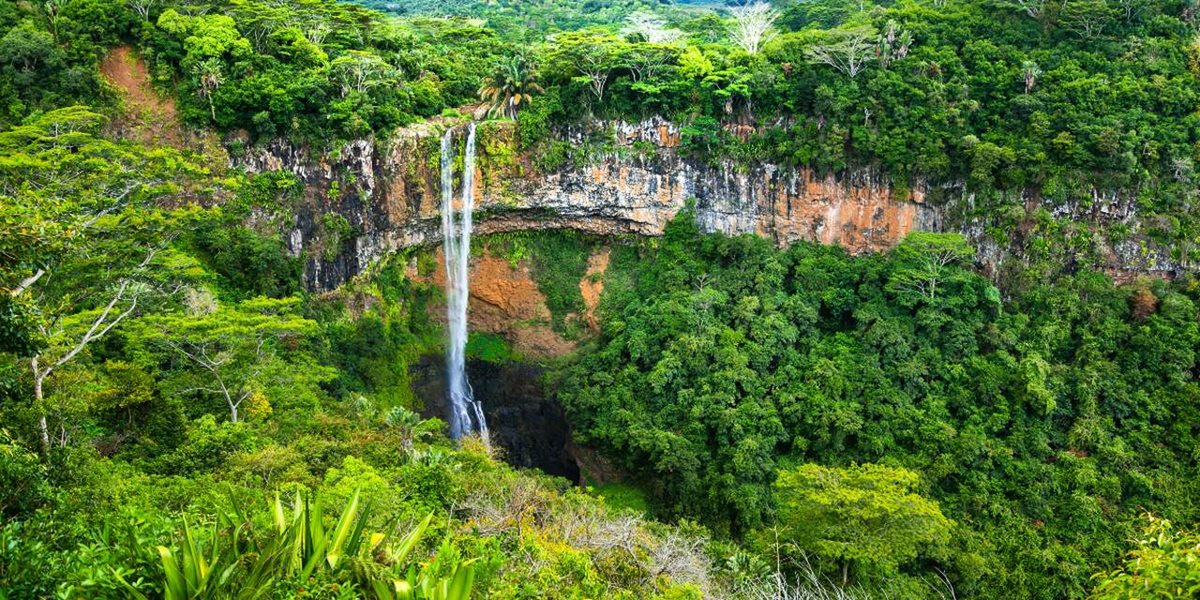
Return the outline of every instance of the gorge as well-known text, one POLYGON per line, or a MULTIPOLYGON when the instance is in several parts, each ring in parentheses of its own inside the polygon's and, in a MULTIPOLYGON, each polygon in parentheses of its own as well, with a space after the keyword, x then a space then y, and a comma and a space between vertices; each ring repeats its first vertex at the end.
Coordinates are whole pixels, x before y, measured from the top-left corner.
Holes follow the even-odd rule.
MULTIPOLYGON (((460 206, 473 208, 473 232, 480 235, 566 229, 611 239, 627 236, 658 236, 677 213, 691 203, 700 230, 727 234, 752 233, 783 247, 800 240, 839 245, 854 254, 887 251, 912 231, 959 231, 975 246, 984 272, 997 276, 1006 261, 1020 261, 1037 232, 1002 243, 990 236, 988 211, 970 212, 975 198, 956 183, 915 182, 897 187, 888 178, 866 168, 823 176, 807 168, 792 169, 770 164, 741 165, 727 160, 713 164, 687 156, 680 147, 683 134, 679 126, 659 118, 638 122, 600 122, 561 129, 556 138, 576 148, 599 147, 594 153, 548 172, 537 169, 528 150, 523 152, 513 123, 490 121, 478 125, 478 161, 464 161, 460 206)), ((445 118, 402 129, 385 140, 353 140, 331 155, 314 154, 305 147, 278 141, 253 147, 232 162, 253 172, 277 170, 293 173, 305 188, 284 239, 289 252, 305 262, 305 286, 315 291, 335 289, 399 250, 442 245, 441 268, 430 279, 454 295, 461 280, 478 279, 463 299, 473 306, 469 313, 453 299, 447 306, 449 410, 442 413, 440 396, 419 385, 428 413, 463 423, 484 421, 484 414, 526 415, 499 425, 497 442, 515 464, 537 467, 577 479, 582 475, 568 442, 569 432, 553 393, 529 394, 542 374, 536 362, 568 353, 575 345, 550 328, 545 301, 528 275, 485 252, 468 261, 447 232, 447 169, 430 169, 449 160, 445 147, 466 128, 464 119, 445 118), (494 406, 455 402, 470 385, 455 376, 467 325, 500 335, 529 361, 503 368, 472 360, 461 372, 475 373, 494 406), (321 216, 338 213, 350 223, 355 234, 338 238, 332 253, 321 216)), ((1170 278, 1186 269, 1168 250, 1143 234, 1132 193, 1096 190, 1089 196, 1048 208, 1056 219, 1100 232, 1101 243, 1071 258, 1128 280, 1145 275, 1170 278), (1133 231, 1123 239, 1105 237, 1111 227, 1133 231)), ((1030 224, 1041 205, 1033 191, 1015 199, 1030 224)), ((426 367, 418 379, 430 377, 426 367)))
MULTIPOLYGON (((897 188, 887 178, 867 168, 822 177, 810 169, 791 169, 769 164, 709 163, 689 157, 680 149, 681 127, 659 118, 640 122, 600 122, 563 129, 557 136, 574 147, 602 146, 586 160, 543 173, 534 166, 528 152, 521 151, 513 123, 489 121, 478 126, 479 161, 464 165, 459 201, 465 212, 469 193, 476 235, 566 229, 603 237, 659 236, 668 222, 690 202, 701 230, 726 234, 752 233, 782 246, 801 240, 840 245, 852 253, 885 252, 911 231, 960 231, 968 236, 986 273, 998 274, 1005 261, 1021 261, 1025 243, 1036 241, 1037 233, 1002 244, 988 234, 988 218, 969 213, 974 197, 956 184, 916 183, 897 188)), ((312 154, 307 148, 279 141, 254 147, 232 162, 251 171, 281 170, 294 174, 305 187, 284 237, 288 251, 305 262, 305 286, 315 291, 334 289, 397 251, 441 244, 444 267, 431 278, 452 296, 447 306, 449 411, 441 413, 436 395, 422 394, 431 412, 461 423, 483 420, 484 410, 468 400, 469 384, 455 376, 467 325, 500 335, 533 362, 568 353, 575 345, 548 327, 549 313, 533 281, 486 252, 468 261, 447 226, 447 197, 453 204, 446 147, 465 128, 460 120, 443 119, 405 128, 386 140, 351 141, 332 155, 312 154), (330 251, 322 216, 331 213, 345 217, 355 233, 332 240, 338 246, 330 251), (477 285, 461 297, 459 285, 473 276, 477 285)), ((1076 259, 1128 280, 1145 274, 1169 278, 1185 269, 1166 249, 1140 234, 1134 199, 1127 193, 1095 191, 1093 196, 1050 208, 1056 218, 1102 232, 1113 227, 1131 228, 1134 235, 1100 244, 1076 259)), ((512 421, 500 433, 500 445, 514 457, 538 455, 524 464, 572 474, 576 468, 564 442, 512 421)), ((501 373, 478 363, 474 368, 495 397, 506 398, 515 411, 559 411, 552 395, 517 404, 513 391, 534 385, 519 376, 537 372, 532 364, 501 373)), ((1040 202, 1031 195, 1018 200, 1031 222, 1040 202)), ((452 433, 469 430, 452 424, 452 433)))
POLYGON ((58 0, 0 3, 0 597, 110 600, 254 596, 388 600, 762 600, 766 598, 1096 600, 1167 597, 1200 587, 1200 270, 1200 8, 1194 0, 786 0, 735 2, 684 0, 58 0))

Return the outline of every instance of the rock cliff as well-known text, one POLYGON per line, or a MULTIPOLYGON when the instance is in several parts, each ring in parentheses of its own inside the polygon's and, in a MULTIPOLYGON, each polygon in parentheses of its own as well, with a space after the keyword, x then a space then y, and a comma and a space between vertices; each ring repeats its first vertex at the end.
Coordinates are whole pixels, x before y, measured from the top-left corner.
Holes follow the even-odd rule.
MULTIPOLYGON (((962 231, 980 248, 985 267, 996 268, 1012 253, 1014 243, 1029 244, 1029 238, 998 244, 988 233, 990 222, 970 213, 974 200, 954 184, 931 187, 921 181, 898 190, 870 169, 823 177, 810 170, 759 163, 748 166, 728 161, 712 164, 686 156, 679 148, 681 133, 676 125, 659 119, 635 123, 611 123, 563 132, 561 138, 578 148, 595 142, 597 129, 604 132, 605 143, 590 158, 542 172, 518 151, 512 123, 490 121, 480 126, 479 162, 475 174, 477 233, 484 234, 517 230, 571 228, 598 234, 656 235, 691 200, 699 224, 706 232, 755 233, 784 245, 800 240, 842 245, 853 253, 887 250, 912 230, 962 231)), ((248 149, 233 161, 250 171, 287 170, 302 180, 306 191, 286 235, 289 252, 306 258, 306 287, 315 290, 329 290, 368 268, 374 261, 400 248, 439 242, 438 140, 448 123, 436 120, 400 130, 387 140, 357 140, 323 156, 280 141, 248 149), (327 229, 328 213, 339 215, 350 225, 350 234, 332 235, 327 229)), ((1095 242, 1088 252, 1096 264, 1117 274, 1138 273, 1171 274, 1181 269, 1166 252, 1139 236, 1095 242)), ((1137 224, 1132 199, 1097 194, 1094 198, 1050 209, 1054 218, 1078 218, 1082 223, 1116 222, 1137 224)))

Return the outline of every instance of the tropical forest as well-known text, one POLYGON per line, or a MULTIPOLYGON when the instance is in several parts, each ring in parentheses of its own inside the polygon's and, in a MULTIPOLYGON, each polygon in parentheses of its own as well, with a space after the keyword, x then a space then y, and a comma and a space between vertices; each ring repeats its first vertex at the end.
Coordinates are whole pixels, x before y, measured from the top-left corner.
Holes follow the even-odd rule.
POLYGON ((1144 600, 1200 598, 1200 0, 0 0, 0 600, 873 600, 1144 600))

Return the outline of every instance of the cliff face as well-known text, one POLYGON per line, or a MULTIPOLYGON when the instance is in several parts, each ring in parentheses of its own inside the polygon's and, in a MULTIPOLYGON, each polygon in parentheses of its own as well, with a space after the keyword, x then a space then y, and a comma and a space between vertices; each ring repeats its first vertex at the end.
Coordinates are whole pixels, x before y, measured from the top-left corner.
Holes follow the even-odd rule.
MULTIPOLYGON (((537 360, 565 354, 574 349, 575 345, 554 330, 551 325, 551 312, 531 273, 530 265, 525 260, 514 266, 505 258, 491 254, 485 250, 472 257, 469 265, 470 295, 468 322, 470 331, 491 333, 503 336, 521 356, 537 360)), ((431 274, 422 276, 415 260, 407 266, 406 276, 412 280, 432 283, 445 290, 446 274, 442 251, 440 247, 434 251, 435 268, 431 274)), ((446 304, 436 300, 428 306, 428 316, 434 322, 446 324, 446 304)), ((580 283, 581 289, 592 283, 586 276, 580 283)), ((587 305, 594 311, 595 303, 587 305)), ((583 318, 577 314, 572 318, 583 318)))
MULTIPOLYGON (((807 169, 785 169, 765 162, 747 167, 729 162, 712 165, 686 156, 679 151, 680 131, 674 124, 659 120, 608 124, 610 139, 605 152, 584 164, 569 164, 552 172, 540 173, 518 152, 511 123, 480 124, 476 186, 476 231, 480 234, 519 230, 570 228, 600 234, 656 235, 692 199, 701 229, 729 234, 754 233, 784 245, 800 240, 842 245, 853 253, 885 250, 914 230, 962 231, 976 243, 986 266, 995 268, 1011 253, 987 236, 987 223, 966 217, 950 218, 974 201, 953 185, 930 190, 922 182, 901 193, 891 188, 885 179, 865 170, 824 178, 807 169), (931 190, 940 198, 936 206, 926 198, 931 190)), ((314 156, 305 149, 279 142, 248 150, 233 162, 251 171, 288 170, 305 183, 305 197, 296 208, 294 222, 286 236, 290 252, 306 258, 306 286, 315 290, 331 289, 366 269, 371 263, 399 248, 440 242, 438 143, 445 124, 432 122, 404 129, 385 141, 355 141, 330 156, 314 156), (344 218, 353 232, 332 236, 325 217, 332 213, 344 218)), ((1163 251, 1138 239, 1099 243, 1092 251, 1113 272, 1171 272, 1179 268, 1163 251)), ((1132 200, 1097 197, 1093 201, 1055 209, 1091 221, 1135 222, 1132 200)), ((586 142, 584 131, 565 132, 565 140, 581 148, 586 142)))

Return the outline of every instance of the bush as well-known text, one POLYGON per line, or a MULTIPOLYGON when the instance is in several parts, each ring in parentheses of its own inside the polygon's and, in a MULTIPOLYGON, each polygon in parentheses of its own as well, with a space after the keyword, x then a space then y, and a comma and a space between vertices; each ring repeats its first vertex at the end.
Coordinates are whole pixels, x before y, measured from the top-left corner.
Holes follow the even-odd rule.
POLYGON ((912 491, 919 481, 919 475, 906 469, 867 464, 843 468, 829 468, 811 463, 792 470, 781 471, 775 486, 775 497, 778 504, 777 522, 786 536, 802 550, 842 562, 844 584, 851 564, 877 566, 889 571, 916 557, 919 549, 932 542, 944 541, 952 524, 943 516, 937 503, 921 497, 912 491))
POLYGON ((1093 596, 1094 600, 1132 600, 1155 598, 1193 598, 1200 595, 1200 535, 1177 529, 1170 521, 1147 514, 1141 535, 1135 540, 1136 548, 1130 552, 1122 568, 1108 573, 1101 573, 1094 576, 1097 581, 1093 596))
POLYGON ((16 518, 29 513, 48 502, 50 490, 47 480, 45 468, 36 455, 14 441, 6 430, 0 429, 0 516, 7 518, 16 518))
POLYGON ((192 422, 186 434, 186 441, 177 448, 154 459, 149 466, 152 472, 171 475, 194 475, 210 471, 225 465, 230 457, 238 453, 253 449, 257 444, 257 437, 250 427, 242 423, 218 422, 213 415, 205 415, 192 422))

